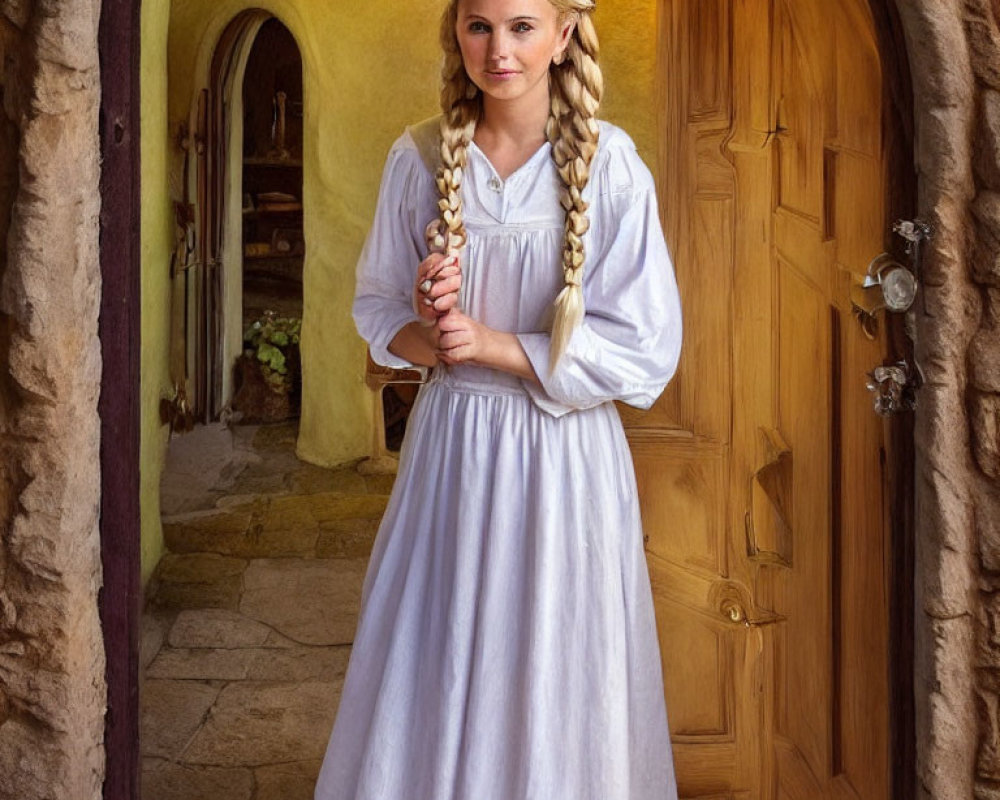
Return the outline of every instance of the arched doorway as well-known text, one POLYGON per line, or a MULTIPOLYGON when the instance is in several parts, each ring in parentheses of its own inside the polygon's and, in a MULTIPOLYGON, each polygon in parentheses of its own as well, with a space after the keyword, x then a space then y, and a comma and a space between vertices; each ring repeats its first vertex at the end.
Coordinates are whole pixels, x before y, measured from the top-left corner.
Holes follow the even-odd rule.
POLYGON ((296 415, 301 383, 297 344, 303 308, 302 271, 305 254, 303 230, 303 86, 301 53, 289 29, 268 12, 256 9, 242 12, 226 27, 213 54, 208 86, 197 98, 193 108, 194 156, 187 170, 190 195, 197 197, 195 227, 198 252, 194 270, 189 270, 185 295, 184 358, 196 417, 205 422, 235 413, 246 421, 275 421, 296 415))

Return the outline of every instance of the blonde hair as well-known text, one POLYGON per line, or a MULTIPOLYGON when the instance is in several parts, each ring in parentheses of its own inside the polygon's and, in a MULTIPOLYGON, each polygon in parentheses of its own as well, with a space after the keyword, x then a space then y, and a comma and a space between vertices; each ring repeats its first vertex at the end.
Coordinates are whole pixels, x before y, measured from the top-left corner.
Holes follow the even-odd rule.
MULTIPOLYGON (((588 205, 581 196, 589 180, 590 166, 598 146, 599 132, 596 115, 603 91, 603 78, 598 62, 599 44, 592 18, 595 0, 549 0, 564 21, 571 14, 575 20, 574 30, 560 62, 550 65, 551 108, 546 133, 563 186, 560 201, 566 213, 562 261, 565 285, 555 301, 550 354, 550 370, 554 368, 584 314, 582 275, 585 258, 583 237, 589 228, 588 205)), ((469 146, 482 113, 482 94, 465 71, 456 33, 458 0, 450 0, 442 17, 440 37, 445 59, 442 70, 440 164, 436 174, 440 217, 428 226, 427 239, 430 250, 456 255, 468 240, 463 222, 461 190, 469 146)))

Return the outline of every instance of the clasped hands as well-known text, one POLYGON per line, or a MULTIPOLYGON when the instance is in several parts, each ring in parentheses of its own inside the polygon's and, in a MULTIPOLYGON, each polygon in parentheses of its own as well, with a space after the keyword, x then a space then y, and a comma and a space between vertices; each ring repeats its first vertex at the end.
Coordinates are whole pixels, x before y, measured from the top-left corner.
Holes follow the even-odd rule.
POLYGON ((423 327, 422 332, 440 362, 449 365, 478 363, 490 344, 492 330, 469 317, 457 308, 458 294, 462 284, 461 267, 457 256, 432 253, 419 265, 414 292, 414 305, 423 327))

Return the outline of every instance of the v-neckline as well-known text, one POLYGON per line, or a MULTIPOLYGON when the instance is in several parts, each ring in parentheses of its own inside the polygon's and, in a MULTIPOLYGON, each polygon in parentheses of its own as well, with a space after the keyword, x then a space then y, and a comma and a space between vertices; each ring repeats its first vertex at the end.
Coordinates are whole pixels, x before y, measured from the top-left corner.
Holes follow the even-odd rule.
POLYGON ((495 177, 505 185, 532 164, 546 148, 551 146, 549 141, 545 141, 520 165, 505 178, 501 177, 498 171, 490 159, 473 139, 469 145, 475 148, 492 172, 495 177))

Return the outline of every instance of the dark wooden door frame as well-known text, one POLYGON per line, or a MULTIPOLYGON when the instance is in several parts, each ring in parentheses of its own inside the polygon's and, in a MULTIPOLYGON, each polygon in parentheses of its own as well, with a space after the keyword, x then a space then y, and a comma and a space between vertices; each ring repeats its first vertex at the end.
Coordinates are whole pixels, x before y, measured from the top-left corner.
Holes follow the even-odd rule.
MULTIPOLYGON (((909 800, 916 795, 916 732, 914 678, 915 520, 914 515, 915 481, 914 419, 912 413, 892 417, 887 424, 888 445, 884 467, 889 489, 889 526, 891 562, 889 566, 889 686, 891 795, 894 800, 909 800)), ((883 74, 883 143, 888 171, 885 230, 886 249, 905 260, 900 240, 891 233, 893 221, 914 218, 917 201, 917 178, 914 157, 914 137, 912 81, 902 23, 894 0, 868 0, 878 38, 883 74)), ((905 333, 902 315, 891 315, 888 324, 890 355, 893 360, 907 358, 912 364, 913 348, 905 333)))
POLYGON ((99 602, 105 646, 107 687, 105 800, 139 800, 140 759, 139 742, 139 634, 141 617, 140 448, 140 153, 139 149, 140 91, 140 0, 103 0, 98 33, 101 77, 100 142, 102 160, 100 234, 102 296, 99 326, 103 363, 99 412, 101 419, 101 504, 100 523, 103 581, 99 602))
MULTIPOLYGON (((140 445, 140 124, 140 0, 103 0, 99 28, 102 98, 99 124, 102 155, 100 257, 103 290, 100 317, 103 375, 99 411, 101 418, 101 545, 104 583, 99 600, 107 663, 108 705, 105 734, 106 766, 103 800, 139 800, 140 761, 139 738, 139 634, 141 618, 140 445)), ((913 529, 913 449, 912 418, 893 422, 888 468, 892 497, 893 564, 891 594, 890 662, 894 671, 891 684, 893 798, 910 798, 915 788, 915 731, 913 684, 913 529)), ((887 202, 890 218, 911 218, 915 208, 916 180, 913 160, 912 87, 902 30, 894 0, 869 0, 883 52, 885 128, 889 137, 890 195, 887 202)), ((898 353, 906 352, 906 342, 897 330, 894 339, 898 353)))

